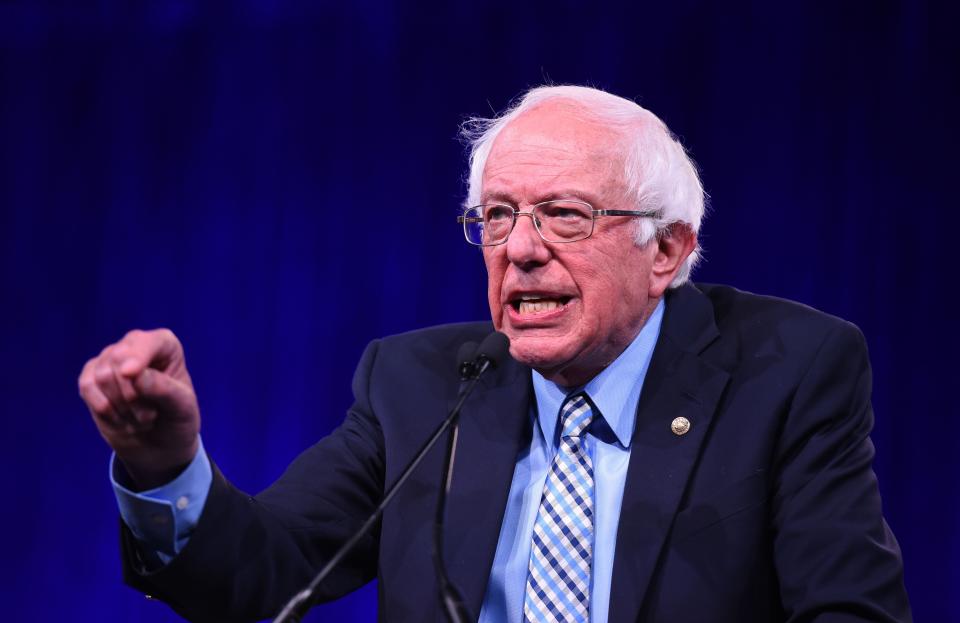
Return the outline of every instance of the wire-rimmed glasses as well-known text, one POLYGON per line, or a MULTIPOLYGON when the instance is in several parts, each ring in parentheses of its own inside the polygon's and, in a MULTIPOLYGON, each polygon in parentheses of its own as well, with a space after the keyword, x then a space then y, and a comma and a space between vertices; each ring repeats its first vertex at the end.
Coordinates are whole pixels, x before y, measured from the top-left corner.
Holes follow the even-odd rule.
POLYGON ((589 203, 574 199, 559 199, 533 204, 529 211, 519 211, 507 204, 491 203, 467 208, 457 220, 463 224, 465 238, 470 244, 478 246, 493 246, 505 243, 516 225, 517 217, 522 215, 529 216, 542 239, 551 243, 569 243, 589 238, 593 232, 596 217, 604 216, 659 217, 659 211, 617 210, 596 210, 589 203))

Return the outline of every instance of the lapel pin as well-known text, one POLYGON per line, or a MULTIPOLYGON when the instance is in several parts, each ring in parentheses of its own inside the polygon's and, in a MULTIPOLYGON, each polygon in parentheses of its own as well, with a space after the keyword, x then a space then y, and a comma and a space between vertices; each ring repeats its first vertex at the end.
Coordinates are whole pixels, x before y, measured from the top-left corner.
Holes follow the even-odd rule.
POLYGON ((681 436, 687 433, 690 429, 691 425, 688 419, 681 417, 677 417, 672 421, 671 425, 671 429, 674 434, 681 436))

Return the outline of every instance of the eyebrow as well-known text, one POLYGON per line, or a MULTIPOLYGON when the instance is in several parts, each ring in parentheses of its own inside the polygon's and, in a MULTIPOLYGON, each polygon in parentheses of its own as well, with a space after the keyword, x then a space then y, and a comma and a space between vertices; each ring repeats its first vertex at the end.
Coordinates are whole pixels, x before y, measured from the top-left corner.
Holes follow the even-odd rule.
MULTIPOLYGON (((586 202, 594 205, 597 200, 581 190, 565 189, 551 192, 536 196, 536 200, 532 201, 533 204, 541 203, 547 201, 565 199, 574 199, 586 202)), ((509 193, 496 191, 489 193, 484 193, 481 197, 481 203, 499 202, 514 206, 519 204, 509 193)))

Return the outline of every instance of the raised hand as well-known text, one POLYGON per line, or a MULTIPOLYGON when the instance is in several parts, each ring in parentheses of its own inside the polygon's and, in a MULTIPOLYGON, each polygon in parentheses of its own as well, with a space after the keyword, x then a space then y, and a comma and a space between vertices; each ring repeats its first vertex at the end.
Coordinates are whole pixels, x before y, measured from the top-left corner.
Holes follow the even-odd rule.
POLYGON ((86 403, 102 436, 114 450, 139 489, 149 489, 169 482, 194 458, 199 446, 200 415, 196 396, 186 365, 182 347, 176 336, 168 328, 149 331, 132 330, 118 342, 110 345, 85 364, 78 380, 80 395, 86 403))

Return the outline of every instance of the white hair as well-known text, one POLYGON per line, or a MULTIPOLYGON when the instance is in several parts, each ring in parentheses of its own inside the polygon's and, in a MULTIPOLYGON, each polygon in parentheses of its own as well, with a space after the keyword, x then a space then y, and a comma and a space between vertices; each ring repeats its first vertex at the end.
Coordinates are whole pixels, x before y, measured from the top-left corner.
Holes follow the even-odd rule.
MULTIPOLYGON (((674 223, 683 222, 698 234, 705 209, 705 194, 694 163, 678 140, 658 117, 634 102, 598 89, 579 86, 542 86, 527 91, 504 112, 492 118, 472 118, 463 123, 462 132, 470 146, 467 207, 479 204, 484 167, 496 138, 507 125, 523 113, 549 100, 566 100, 582 109, 584 117, 609 127, 621 135, 625 196, 641 210, 659 211, 659 218, 638 220, 636 243, 642 247, 674 223)), ((699 244, 688 257, 671 283, 671 287, 677 287, 687 281, 702 252, 699 244)))

